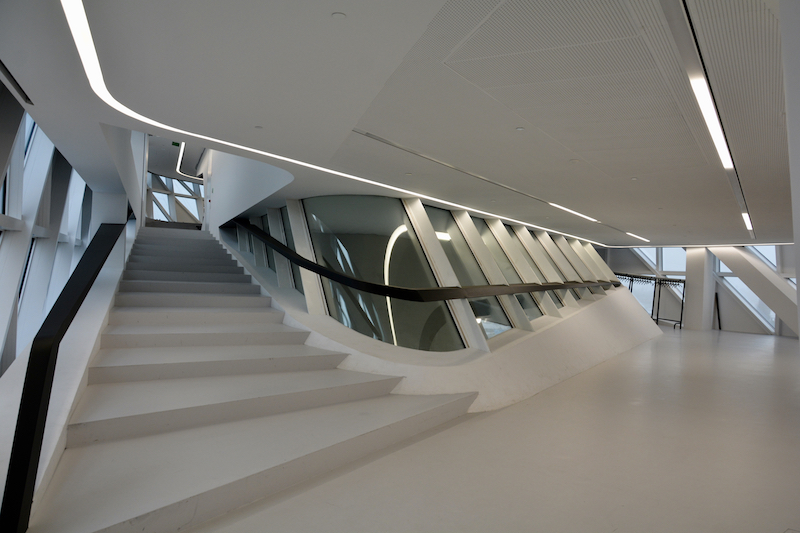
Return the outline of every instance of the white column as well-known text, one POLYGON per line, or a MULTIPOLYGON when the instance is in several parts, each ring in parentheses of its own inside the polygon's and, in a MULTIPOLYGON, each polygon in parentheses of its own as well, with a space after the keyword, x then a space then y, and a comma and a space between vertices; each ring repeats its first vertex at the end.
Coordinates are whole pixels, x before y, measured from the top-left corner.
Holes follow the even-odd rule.
MULTIPOLYGON (((296 253, 311 261, 316 261, 303 207, 302 201, 298 200, 287 199, 287 209, 296 253)), ((308 311, 310 314, 327 315, 327 306, 320 276, 306 269, 300 268, 300 272, 308 311)))
MULTIPOLYGON (((793 232, 795 244, 795 264, 800 266, 800 246, 796 245, 800 238, 800 57, 798 53, 800 49, 800 3, 796 0, 780 0, 780 28, 781 32, 786 121, 787 130, 790 174, 793 220, 793 232)), ((800 332, 800 325, 794 324, 792 329, 800 332)))
POLYGON ((713 323, 713 313, 714 297, 716 290, 713 256, 706 248, 686 248, 686 274, 684 316, 684 328, 692 330, 711 330, 713 323))

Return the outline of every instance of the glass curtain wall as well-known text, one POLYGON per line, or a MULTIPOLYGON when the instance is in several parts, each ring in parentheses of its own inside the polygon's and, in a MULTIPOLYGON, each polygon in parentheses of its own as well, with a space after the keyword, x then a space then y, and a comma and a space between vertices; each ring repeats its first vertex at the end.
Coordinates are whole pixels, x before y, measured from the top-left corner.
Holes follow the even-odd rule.
MULTIPOLYGON (((525 248, 513 228, 507 225, 504 225, 511 238, 511 241, 520 254, 524 257, 542 284, 548 282, 542 272, 532 257, 525 248)), ((555 305, 560 309, 564 305, 560 297, 553 291, 547 291, 555 305)), ((539 294, 535 293, 532 293, 539 303, 539 294)))
MULTIPOLYGON (((489 284, 452 215, 449 211, 425 205, 426 212, 461 286, 475 286, 489 284)), ((486 338, 491 338, 505 331, 511 329, 511 325, 496 296, 467 299, 486 338)))
MULTIPOLYGON (((517 284, 522 283, 521 279, 508 258, 497 240, 492 233, 484 219, 471 217, 482 239, 491 252, 493 257, 503 273, 508 284, 517 284)), ((514 295, 519 302, 530 321, 543 315, 538 305, 530 293, 520 293, 514 295)))
MULTIPOLYGON (((307 199, 303 201, 316 260, 325 267, 362 280, 376 283, 406 287, 437 287, 438 285, 411 224, 401 200, 394 198, 362 196, 327 196, 307 199)), ((322 283, 331 316, 343 324, 363 334, 388 343, 415 349, 434 351, 449 351, 464 348, 463 342, 446 302, 412 302, 380 296, 352 289, 322 277, 322 283)))

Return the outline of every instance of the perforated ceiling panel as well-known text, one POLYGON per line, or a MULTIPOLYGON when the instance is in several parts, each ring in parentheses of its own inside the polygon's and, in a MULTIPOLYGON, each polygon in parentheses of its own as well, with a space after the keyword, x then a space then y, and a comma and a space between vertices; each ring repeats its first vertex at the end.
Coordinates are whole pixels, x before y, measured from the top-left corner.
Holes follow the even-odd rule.
POLYGON ((773 13, 763 2, 754 0, 702 0, 688 3, 711 85, 753 222, 757 232, 768 224, 774 224, 770 213, 774 210, 790 210, 788 152, 784 115, 785 111, 782 72, 779 24, 773 13))
MULTIPOLYGON (((702 237, 706 230, 720 242, 746 242, 749 238, 741 220, 738 207, 695 98, 659 0, 451 0, 444 6, 359 121, 356 129, 374 134, 394 144, 486 178, 472 205, 493 211, 501 201, 507 215, 544 225, 558 218, 561 229, 579 234, 593 234, 586 221, 554 214, 546 204, 532 203, 529 194, 593 215, 605 224, 603 232, 623 228, 618 237, 601 236, 609 243, 632 244, 625 231, 641 234, 663 244, 710 242, 702 237)), ((708 61, 716 65, 711 85, 722 84, 730 90, 719 100, 724 120, 738 123, 728 134, 749 202, 753 185, 770 171, 780 183, 774 190, 763 190, 764 202, 786 203, 785 138, 767 128, 769 118, 760 118, 763 127, 749 128, 761 115, 774 118, 779 92, 779 50, 775 45, 774 22, 758 0, 692 0, 693 16, 703 20, 701 32, 719 57, 710 55, 708 61), (748 107, 748 99, 768 99, 768 103, 748 107), (759 75, 769 79, 759 85, 759 75)), ((773 242, 789 240, 789 204, 774 209, 758 237, 773 242)), ((465 174, 446 174, 429 167, 421 178, 431 187, 456 188, 466 194, 477 182, 465 174)), ((357 143, 352 141, 335 156, 342 167, 358 171, 357 143)), ((396 163, 385 170, 387 178, 400 172, 396 163)))
POLYGON ((559 48, 596 42, 616 40, 636 36, 637 32, 630 21, 624 0, 560 0, 556 2, 533 2, 529 0, 509 0, 498 8, 487 21, 480 26, 464 45, 454 52, 448 61, 457 61, 506 55, 545 49, 559 48))
POLYGON ((422 61, 443 61, 459 43, 468 34, 477 26, 500 4, 502 0, 449 0, 434 18, 425 33, 404 58, 404 63, 410 63, 422 61))

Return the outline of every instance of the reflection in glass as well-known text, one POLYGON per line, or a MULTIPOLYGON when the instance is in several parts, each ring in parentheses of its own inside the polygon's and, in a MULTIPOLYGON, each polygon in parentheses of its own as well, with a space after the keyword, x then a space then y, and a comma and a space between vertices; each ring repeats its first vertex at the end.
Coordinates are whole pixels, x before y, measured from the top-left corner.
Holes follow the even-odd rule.
MULTIPOLYGON (((286 240, 286 245, 294 251, 296 251, 291 225, 289 219, 287 206, 280 209, 284 232, 286 240)), ((295 287, 299 292, 304 293, 301 276, 300 269, 296 264, 290 263, 294 283, 295 287)))
MULTIPOLYGON (((522 256, 528 263, 541 283, 546 283, 547 281, 545 277, 532 257, 522 243, 514 230, 511 226, 504 225, 508 232, 511 238, 511 242, 522 256)), ((560 297, 553 291, 547 291, 556 307, 560 308, 564 305, 560 297)), ((539 295, 536 293, 532 293, 540 304, 539 295)))
MULTIPOLYGON (((471 217, 482 238, 503 273, 507 283, 512 284, 522 283, 521 279, 508 258, 497 240, 492 233, 484 219, 471 217)), ((530 293, 519 293, 514 295, 530 320, 540 317, 542 313, 533 297, 530 293)))
MULTIPOLYGON (((358 279, 375 283, 405 287, 438 287, 437 283, 400 199, 366 196, 330 196, 305 199, 304 204, 311 238, 317 261, 326 267, 358 279)), ((415 349, 435 351, 448 351, 464 348, 461 337, 445 302, 413 302, 384 297, 353 289, 323 278, 323 286, 331 316, 348 327, 381 341, 415 349)))
MULTIPOLYGON (((426 206, 426 212, 461 286, 470 286, 487 285, 487 281, 459 228, 450 212, 442 209, 426 206)), ((511 325, 501 306, 497 296, 467 299, 486 338, 490 338, 510 329, 511 325)))

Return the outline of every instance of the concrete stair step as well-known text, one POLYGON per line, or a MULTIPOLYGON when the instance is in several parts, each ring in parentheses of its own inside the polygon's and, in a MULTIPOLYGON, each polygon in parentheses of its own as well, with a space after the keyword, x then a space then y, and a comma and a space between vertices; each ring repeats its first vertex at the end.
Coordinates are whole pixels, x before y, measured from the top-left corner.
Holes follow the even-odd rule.
POLYGON ((89 384, 232 375, 238 374, 335 369, 348 355, 300 344, 299 345, 237 346, 216 347, 208 346, 177 347, 113 348, 100 350, 95 364, 89 368, 88 377, 89 384))
POLYGON ((169 239, 192 240, 214 240, 213 236, 207 231, 190 230, 174 228, 164 228, 142 227, 137 234, 137 240, 141 238, 148 239, 169 239))
POLYGON ((132 325, 148 326, 171 325, 196 325, 213 326, 219 324, 249 324, 282 323, 284 316, 283 312, 270 307, 245 308, 239 309, 234 308, 188 307, 176 307, 172 308, 156 307, 114 307, 110 313, 109 318, 109 325, 132 325))
POLYGON ((181 272, 214 273, 243 274, 244 268, 240 267, 234 262, 227 265, 218 265, 216 264, 208 265, 200 263, 190 264, 156 263, 152 262, 128 262, 126 266, 126 271, 158 271, 181 272))
POLYGON ((134 249, 140 249, 144 250, 149 249, 159 250, 169 247, 173 249, 206 250, 224 250, 224 248, 219 242, 214 239, 192 239, 188 240, 163 238, 150 238, 138 236, 133 245, 134 249))
POLYGON ((61 458, 56 475, 44 494, 30 522, 31 533, 142 532, 174 532, 181 531, 320 475, 465 414, 476 394, 433 396, 409 396, 391 395, 254 419, 243 420, 124 440, 105 442, 96 445, 67 449, 61 458))
POLYGON ((139 280, 121 280, 118 289, 120 293, 133 292, 152 292, 159 293, 163 292, 176 293, 209 294, 261 294, 261 289, 259 285, 240 283, 197 282, 183 281, 139 280))
POLYGON ((134 270, 127 270, 123 272, 123 280, 146 280, 171 281, 221 282, 234 283, 251 283, 251 276, 244 274, 227 273, 162 271, 134 270))
POLYGON ((81 446, 104 441, 138 437, 182 429, 260 417, 387 395, 394 389, 402 378, 383 376, 334 369, 270 374, 235 375, 90 385, 84 393, 72 417, 68 428, 67 447, 81 446))
POLYGON ((243 295, 221 294, 162 293, 134 292, 120 292, 115 297, 115 305, 119 307, 230 307, 238 308, 249 307, 270 307, 271 298, 265 296, 252 294, 243 295))
POLYGON ((250 345, 303 344, 310 333, 281 324, 265 323, 263 324, 222 324, 212 327, 204 325, 169 325, 153 326, 109 325, 101 335, 101 348, 163 347, 182 346, 229 346, 250 345))
POLYGON ((172 256, 154 256, 132 255, 128 257, 128 265, 136 263, 139 264, 169 264, 181 268, 185 266, 190 266, 199 262, 205 265, 213 265, 236 266, 236 263, 231 256, 205 257, 201 259, 190 257, 185 257, 175 254, 172 256))
POLYGON ((214 248, 203 249, 185 248, 179 250, 166 246, 159 249, 150 247, 146 248, 138 248, 134 246, 131 251, 131 256, 136 257, 175 257, 176 255, 182 258, 189 257, 199 259, 231 259, 231 257, 225 250, 214 248))

